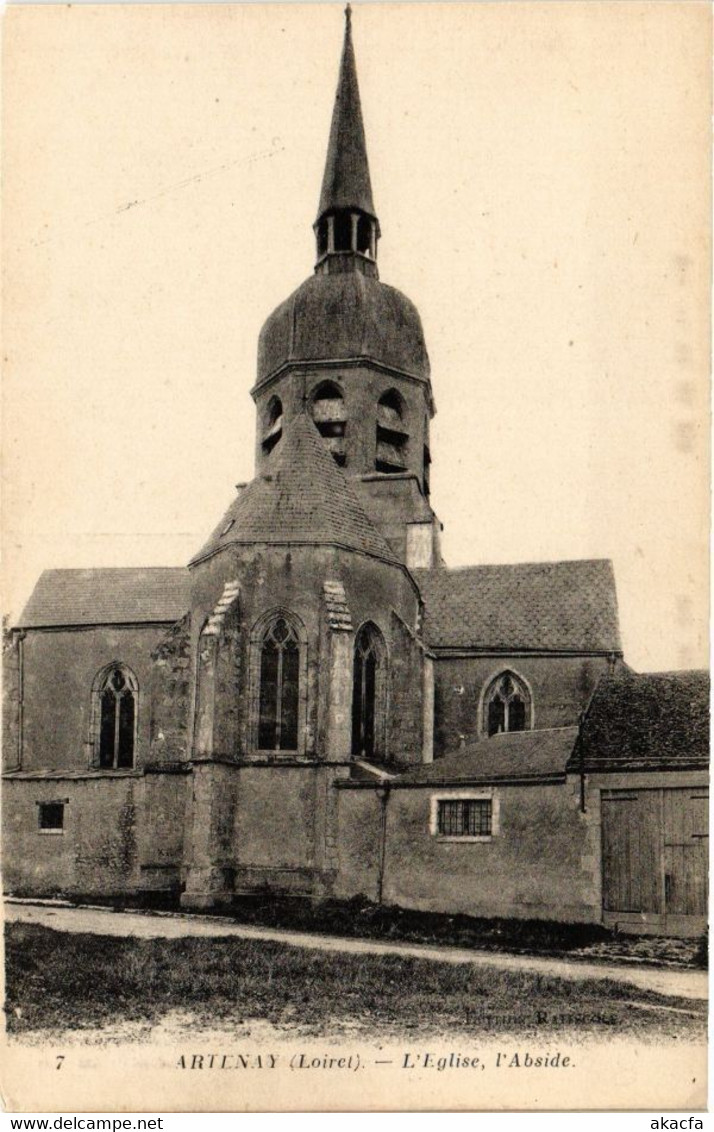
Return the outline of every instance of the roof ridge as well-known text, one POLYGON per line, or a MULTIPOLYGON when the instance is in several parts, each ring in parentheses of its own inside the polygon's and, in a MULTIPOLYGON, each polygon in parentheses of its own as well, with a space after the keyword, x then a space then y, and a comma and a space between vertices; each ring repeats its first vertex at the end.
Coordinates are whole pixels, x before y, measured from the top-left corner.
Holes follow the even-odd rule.
POLYGON ((417 573, 444 574, 453 574, 470 570, 491 569, 515 569, 529 567, 554 566, 583 564, 607 563, 612 565, 612 559, 604 556, 599 558, 581 558, 502 563, 496 562, 470 564, 452 567, 446 566, 439 566, 414 568, 417 573))
POLYGON ((140 572, 157 571, 185 571, 189 568, 185 565, 163 566, 153 565, 148 566, 98 566, 76 567, 48 567, 42 570, 40 576, 47 574, 70 573, 80 573, 91 572, 95 573, 108 571, 121 572, 142 571, 140 572))
POLYGON ((670 669, 639 672, 632 669, 614 674, 608 678, 612 678, 626 675, 634 679, 642 678, 675 677, 691 675, 705 675, 709 677, 711 674, 711 670, 707 668, 692 668, 690 669, 670 669))

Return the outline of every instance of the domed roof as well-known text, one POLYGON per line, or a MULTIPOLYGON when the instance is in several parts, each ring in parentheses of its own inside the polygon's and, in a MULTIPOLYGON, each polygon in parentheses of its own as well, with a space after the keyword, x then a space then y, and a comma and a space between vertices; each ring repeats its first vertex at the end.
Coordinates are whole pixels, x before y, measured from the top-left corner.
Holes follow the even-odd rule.
POLYGON ((258 384, 288 362, 323 360, 372 359, 425 381, 429 381, 429 362, 420 317, 414 304, 396 289, 355 270, 331 274, 316 274, 305 282, 269 316, 260 333, 258 348, 258 384))

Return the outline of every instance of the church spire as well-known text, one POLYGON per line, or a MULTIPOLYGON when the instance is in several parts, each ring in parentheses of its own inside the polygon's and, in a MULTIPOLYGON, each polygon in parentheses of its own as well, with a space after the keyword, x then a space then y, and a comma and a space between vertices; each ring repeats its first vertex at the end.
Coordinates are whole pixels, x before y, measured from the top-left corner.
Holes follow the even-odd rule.
POLYGON ((372 268, 367 274, 376 273, 376 246, 380 232, 373 202, 351 27, 351 9, 348 3, 345 12, 345 34, 325 168, 315 229, 317 238, 318 271, 347 270, 352 265, 345 257, 363 260, 354 264, 364 271, 368 260, 372 268), (342 261, 341 267, 327 262, 334 255, 339 255, 342 261))

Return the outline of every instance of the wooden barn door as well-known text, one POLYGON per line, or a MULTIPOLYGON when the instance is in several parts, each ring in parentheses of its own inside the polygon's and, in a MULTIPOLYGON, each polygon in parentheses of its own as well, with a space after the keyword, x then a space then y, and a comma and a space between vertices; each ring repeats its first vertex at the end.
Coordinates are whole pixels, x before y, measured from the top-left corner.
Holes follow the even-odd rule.
POLYGON ((615 914, 621 923, 623 918, 649 921, 663 914, 663 895, 661 879, 661 791, 602 791, 602 804, 603 910, 605 914, 615 914))
POLYGON ((684 935, 700 934, 706 925, 707 899, 708 791, 704 787, 603 791, 601 796, 603 919, 606 924, 617 924, 625 929, 684 935))
POLYGON ((701 920, 700 930, 705 930, 708 892, 708 789, 668 789, 663 791, 664 840, 663 857, 666 927, 675 935, 687 928, 689 920, 701 920))

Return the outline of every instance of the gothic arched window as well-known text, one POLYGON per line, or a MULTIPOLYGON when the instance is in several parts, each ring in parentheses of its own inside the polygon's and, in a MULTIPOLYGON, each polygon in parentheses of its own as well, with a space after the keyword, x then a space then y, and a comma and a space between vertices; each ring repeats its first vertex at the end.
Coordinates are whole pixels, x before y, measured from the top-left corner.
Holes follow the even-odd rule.
POLYGON ((134 764, 136 735, 138 686, 134 674, 124 665, 116 662, 100 672, 95 680, 93 713, 94 717, 94 763, 102 768, 131 768, 134 764))
POLYGON ((299 694, 300 690, 300 644, 295 630, 285 617, 279 616, 272 620, 263 634, 260 644, 258 748, 267 751, 298 751, 299 694))
POLYGON ((356 637, 354 651, 352 725, 352 755, 370 758, 383 754, 384 744, 386 677, 386 650, 383 637, 377 626, 367 622, 360 630, 356 637))
POLYGON ((495 678, 488 687, 484 698, 483 713, 483 729, 489 737, 504 732, 522 731, 531 729, 531 697, 525 683, 512 672, 506 671, 495 678))

